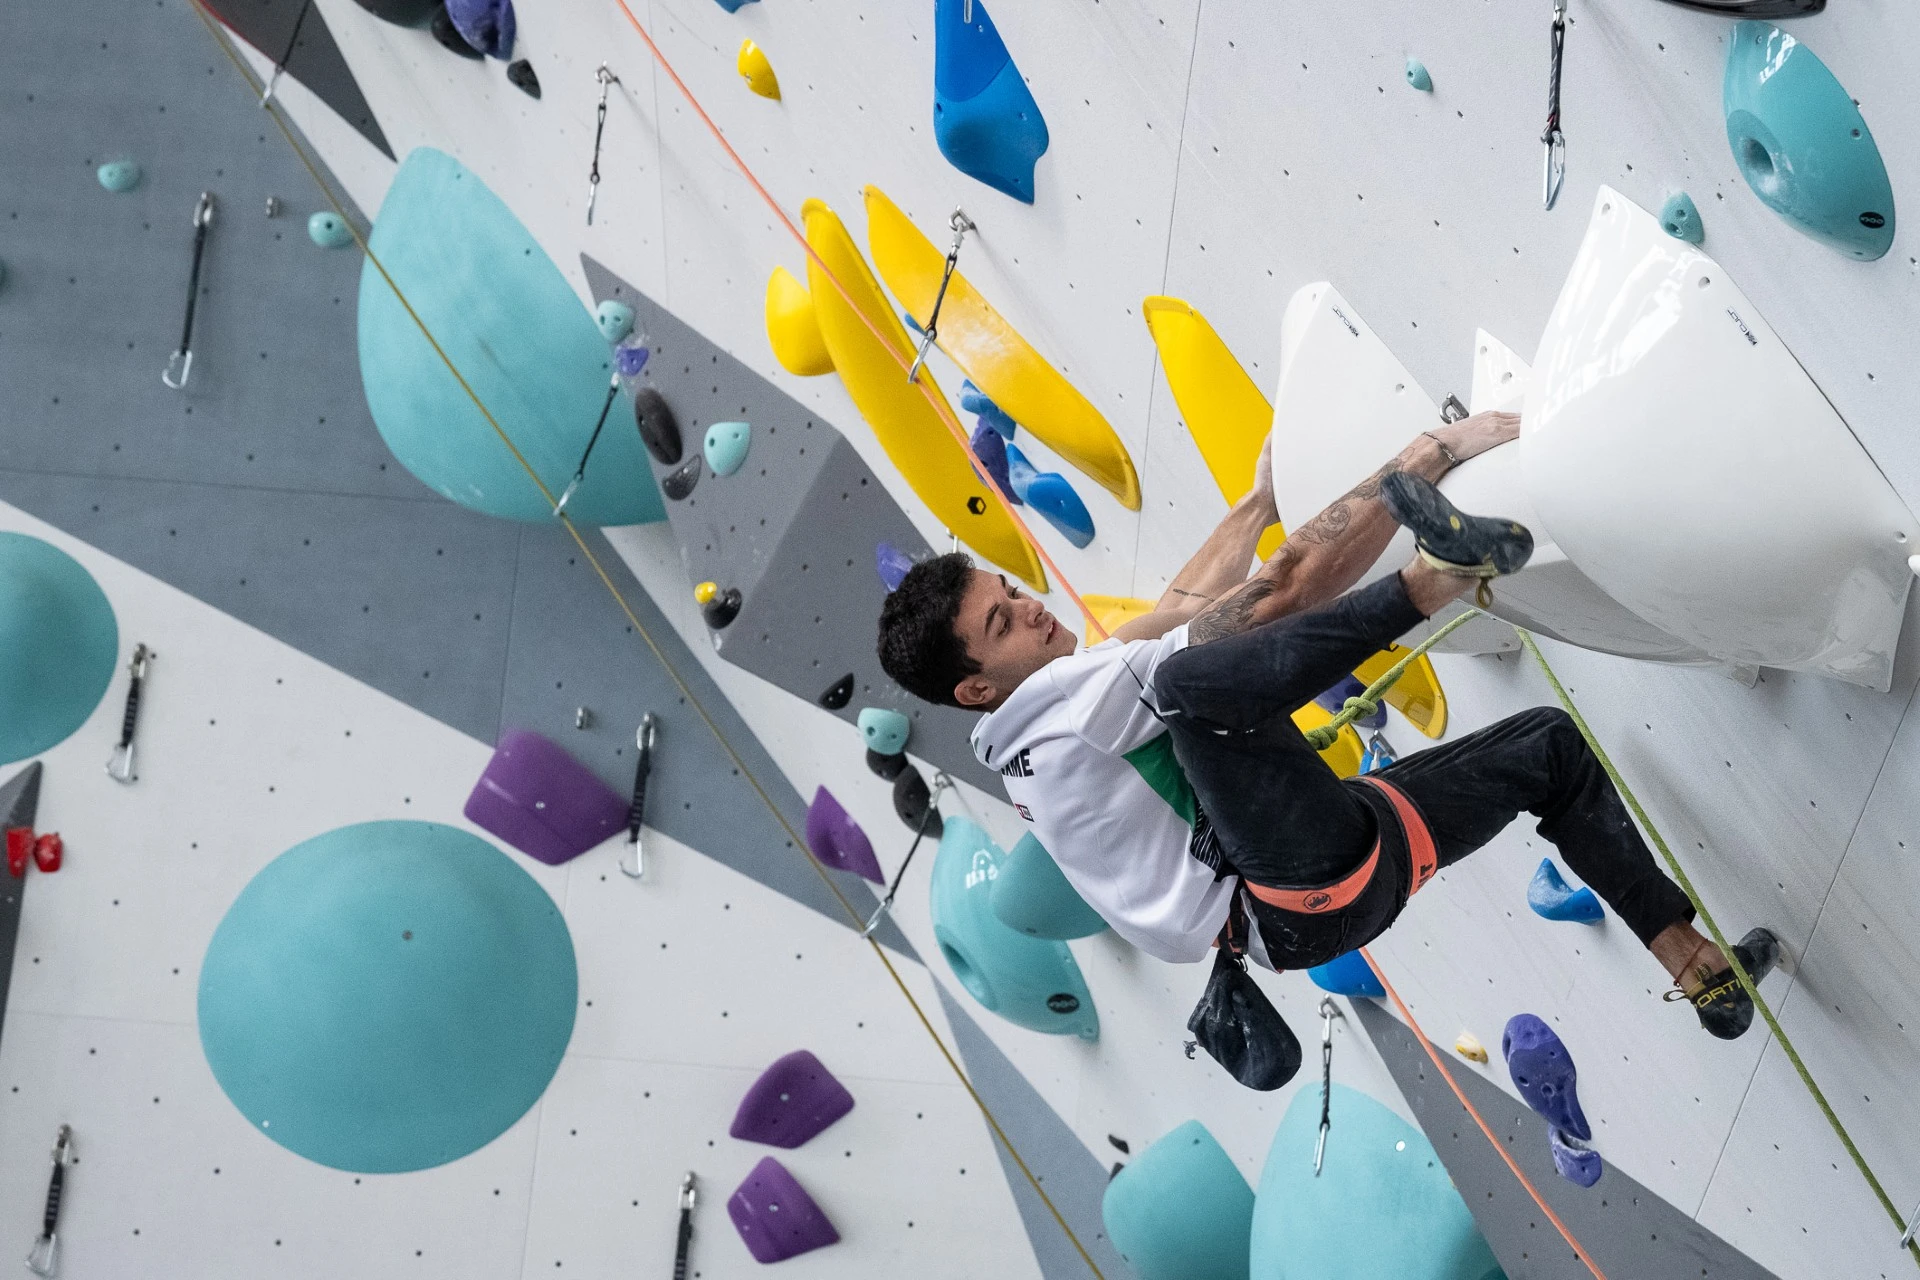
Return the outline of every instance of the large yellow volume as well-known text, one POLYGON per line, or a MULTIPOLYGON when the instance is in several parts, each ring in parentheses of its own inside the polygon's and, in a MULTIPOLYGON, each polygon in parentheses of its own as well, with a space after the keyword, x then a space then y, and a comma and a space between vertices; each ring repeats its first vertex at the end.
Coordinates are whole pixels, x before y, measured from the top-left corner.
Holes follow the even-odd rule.
MULTIPOLYGON (((1141 509, 1139 478, 1124 444, 1098 410, 1033 348, 956 269, 951 278, 938 320, 937 342, 981 392, 1056 453, 1114 495, 1129 511, 1141 509)), ((946 255, 925 237, 884 192, 871 185, 865 188, 869 245, 878 274, 916 322, 926 325, 938 297, 946 255)))
MULTIPOLYGON (((808 273, 814 315, 830 356, 855 404, 908 484, 947 528, 991 562, 1017 575, 1037 590, 1046 591, 1046 577, 1035 550, 988 491, 962 448, 922 391, 905 374, 916 350, 837 214, 816 198, 801 206, 806 236, 819 259, 809 256, 808 273), (827 270, 846 288, 852 303, 834 285, 827 270)), ((917 380, 936 396, 942 395, 930 373, 922 368, 917 380)))

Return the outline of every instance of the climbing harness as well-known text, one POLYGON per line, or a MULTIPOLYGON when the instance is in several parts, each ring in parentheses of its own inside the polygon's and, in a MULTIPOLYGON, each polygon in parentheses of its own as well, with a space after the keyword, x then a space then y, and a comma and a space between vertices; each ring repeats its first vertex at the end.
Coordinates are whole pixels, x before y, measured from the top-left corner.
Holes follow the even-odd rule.
POLYGON ((66 1167, 73 1162, 73 1138, 71 1126, 63 1124, 59 1127, 52 1153, 53 1166, 46 1196, 42 1231, 24 1262, 27 1268, 38 1276, 51 1278, 57 1274, 58 1254, 57 1228, 63 1193, 66 1167))
POLYGON ((601 179, 599 163, 611 84, 620 82, 604 63, 597 68, 595 75, 600 87, 600 94, 596 114, 596 125, 589 179, 589 197, 586 210, 586 223, 592 227, 598 189, 601 179))
POLYGON ((938 801, 942 791, 954 787, 952 778, 943 771, 936 771, 932 793, 911 845, 884 897, 866 922, 861 932, 861 937, 870 938, 890 912, 900 885, 913 858, 929 829, 930 821, 939 816, 938 801))
POLYGON ((695 1172, 689 1171, 682 1182, 679 1193, 679 1214, 673 1280, 686 1280, 692 1229, 692 1216, 697 1197, 695 1172))
POLYGON ((105 766, 107 774, 119 783, 130 784, 136 780, 134 739, 143 683, 153 656, 142 643, 137 644, 129 664, 130 680, 124 709, 120 736, 105 766))
POLYGON ((1322 996, 1318 1008, 1323 1021, 1322 1034, 1322 1107, 1314 1156, 1314 1173, 1317 1178, 1321 1174, 1325 1147, 1330 1125, 1331 1071, 1333 1045, 1332 1040, 1334 1019, 1343 1015, 1329 996, 1322 996))
POLYGON ((638 728, 635 737, 637 753, 633 786, 628 812, 628 844, 632 852, 632 867, 623 856, 618 868, 632 879, 643 879, 645 868, 642 838, 646 793, 658 720, 652 712, 646 712, 638 728))
POLYGON ((1543 206, 1548 212, 1554 208, 1564 182, 1566 145, 1561 126, 1561 92, 1564 42, 1567 23, 1567 0, 1554 0, 1554 10, 1550 34, 1551 53, 1547 119, 1541 138, 1543 146, 1543 206))
MULTIPOLYGON (((1305 733, 1306 742, 1317 751, 1324 751, 1337 739, 1341 730, 1356 720, 1368 718, 1379 712, 1380 700, 1400 679, 1411 665, 1449 635, 1472 619, 1482 616, 1478 609, 1468 609, 1444 625, 1403 656, 1360 694, 1349 698, 1328 723, 1305 733)), ((1459 566, 1440 565, 1449 572, 1459 572, 1459 566)), ((1486 582, 1483 578, 1479 590, 1491 594, 1486 582)))
POLYGON ((282 55, 276 62, 260 100, 260 105, 264 110, 271 101, 278 83, 295 49, 303 23, 312 5, 313 0, 304 0, 302 4, 282 55))
POLYGON ((954 234, 951 247, 946 257, 941 281, 931 311, 923 328, 917 352, 908 373, 908 382, 915 382, 937 337, 938 320, 951 279, 955 271, 964 235, 977 229, 961 208, 956 207, 948 221, 954 234))
POLYGON ((559 518, 583 481, 586 466, 601 434, 610 411, 621 385, 621 375, 617 364, 609 385, 597 422, 574 473, 553 507, 553 517, 559 518))
POLYGON ((214 199, 210 192, 202 191, 197 199, 193 215, 194 238, 188 290, 182 334, 178 348, 170 355, 162 376, 163 383, 173 389, 183 389, 189 379, 192 363, 192 334, 207 230, 213 219, 214 199))

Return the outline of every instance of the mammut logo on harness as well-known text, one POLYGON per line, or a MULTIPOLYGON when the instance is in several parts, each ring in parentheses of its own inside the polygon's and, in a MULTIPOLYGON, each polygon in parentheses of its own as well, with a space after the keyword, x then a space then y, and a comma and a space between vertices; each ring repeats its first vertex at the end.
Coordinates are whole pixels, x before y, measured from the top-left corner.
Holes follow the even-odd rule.
POLYGON ((1076 1012, 1080 1006, 1078 998, 1074 994, 1062 992, 1051 995, 1046 1000, 1047 1007, 1055 1013, 1064 1015, 1076 1012))
POLYGON ((1016 777, 1029 777, 1033 776, 1029 749, 1021 749, 1010 762, 999 770, 1001 776, 1016 777))
POLYGON ((1332 896, 1324 891, 1314 891, 1301 900, 1301 907, 1308 912, 1316 912, 1324 910, 1332 904, 1332 896))

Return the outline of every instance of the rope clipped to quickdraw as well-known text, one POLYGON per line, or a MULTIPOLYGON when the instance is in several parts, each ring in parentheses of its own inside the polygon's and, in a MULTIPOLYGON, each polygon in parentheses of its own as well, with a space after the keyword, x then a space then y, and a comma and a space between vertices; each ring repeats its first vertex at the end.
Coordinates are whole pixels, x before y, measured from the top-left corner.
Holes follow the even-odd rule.
POLYGON ((273 70, 260 99, 260 107, 266 108, 274 96, 278 81, 281 77, 295 49, 302 26, 312 5, 313 0, 303 0, 284 50, 280 58, 275 62, 273 70))
MULTIPOLYGON (((1563 709, 1574 722, 1590 749, 1666 864, 1714 942, 1727 957, 1736 978, 1762 1016, 1786 1056, 1877 1199, 1898 1227, 1907 1225, 1768 1005, 1678 860, 1560 682, 1530 631, 1515 627, 1520 640, 1536 660, 1563 709)), ((1899 1243, 1920 1265, 1920 1246, 1911 1233, 1904 1233, 1899 1243)))
MULTIPOLYGON (((1318 751, 1324 751, 1336 741, 1341 730, 1355 721, 1378 713, 1380 698, 1398 682, 1410 665, 1453 632, 1472 619, 1482 616, 1479 609, 1468 609, 1449 621, 1405 655, 1358 695, 1348 698, 1339 712, 1325 725, 1315 728, 1304 735, 1308 744, 1318 751)), ((1447 572, 1459 572, 1459 566, 1445 565, 1447 572)), ((1487 591, 1484 579, 1480 590, 1487 591)))
POLYGON ((621 374, 616 366, 595 427, 585 448, 575 472, 554 505, 552 514, 557 518, 561 516, 570 500, 584 480, 585 468, 601 434, 621 384, 621 374))
POLYGON ((1554 0, 1554 12, 1550 35, 1551 52, 1547 120, 1541 138, 1544 149, 1543 164, 1543 206, 1548 212, 1554 208, 1564 180, 1565 170, 1565 138, 1561 128, 1561 92, 1564 42, 1567 23, 1567 0, 1554 0))
POLYGON ((901 883, 916 853, 933 822, 939 817, 938 802, 941 793, 955 784, 945 772, 937 772, 932 793, 908 851, 883 898, 862 929, 860 936, 870 938, 890 912, 901 883))
POLYGON ((620 81, 603 62, 595 72, 600 88, 600 94, 596 114, 596 125, 589 179, 589 196, 586 209, 586 223, 592 227, 598 189, 601 179, 599 164, 611 85, 620 81))
POLYGON ((1314 1157, 1314 1174, 1317 1178, 1321 1174, 1326 1142, 1330 1127, 1332 1040, 1334 1019, 1342 1014, 1329 996, 1323 996, 1319 1003, 1318 1009, 1323 1021, 1322 1036, 1322 1106, 1314 1157))
POLYGON ((950 282, 957 266, 958 257, 965 234, 978 229, 961 208, 956 208, 950 216, 949 223, 954 233, 952 244, 945 260, 942 277, 931 312, 922 330, 922 337, 907 378, 910 383, 916 381, 930 350, 937 340, 937 329, 939 317, 950 282))

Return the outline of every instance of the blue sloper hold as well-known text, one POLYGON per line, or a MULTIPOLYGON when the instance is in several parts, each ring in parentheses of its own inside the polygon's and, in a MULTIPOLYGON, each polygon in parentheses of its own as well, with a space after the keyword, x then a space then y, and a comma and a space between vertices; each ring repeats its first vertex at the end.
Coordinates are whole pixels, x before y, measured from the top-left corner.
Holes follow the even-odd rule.
POLYGON ((1083 548, 1091 544, 1095 531, 1091 515, 1068 481, 1056 472, 1039 473, 1015 445, 1005 444, 1010 484, 1020 500, 1033 506, 1047 521, 1076 547, 1083 548))
POLYGON ((1091 936, 1105 931, 1107 923, 1073 888, 1046 849, 1031 833, 1026 833, 1007 855, 994 882, 989 902, 998 920, 1030 937, 1067 940, 1091 936))
POLYGON ((1588 1189, 1596 1184, 1605 1169, 1601 1156, 1558 1128, 1549 1128, 1550 1149, 1557 1171, 1569 1181, 1588 1189))
POLYGON ((1010 479, 1007 453, 1008 447, 1004 437, 983 419, 972 434, 970 442, 975 455, 984 466, 991 480, 1012 503, 1019 506, 1023 500, 1014 492, 1010 479))
POLYGON ((882 541, 876 545, 876 569, 889 594, 898 588, 906 575, 913 567, 914 563, 910 557, 888 542, 882 541))
POLYGON ((909 311, 902 310, 901 319, 906 328, 917 335, 924 335, 924 329, 909 311))
POLYGON ((1017 423, 991 399, 977 389, 969 380, 962 381, 959 399, 962 411, 978 415, 979 421, 990 426, 1007 440, 1013 440, 1017 431, 1017 423))
POLYGON ((1683 191, 1669 196, 1663 205, 1659 217, 1663 230, 1671 236, 1696 245, 1704 241, 1704 226, 1696 206, 1688 194, 1683 191))
POLYGON ((935 90, 934 127, 937 144, 947 160, 965 174, 1025 203, 1034 202, 1034 165, 1049 145, 1045 120, 980 0, 936 0, 935 90))
POLYGON ((1551 859, 1543 859, 1529 884, 1527 897, 1530 908, 1543 918, 1560 922, 1597 923, 1605 917, 1604 909, 1590 888, 1571 889, 1566 883, 1551 859))
POLYGON ((516 18, 511 0, 446 0, 446 8, 451 23, 471 48, 504 61, 510 59, 516 35, 516 18))
POLYGON ((736 12, 747 3, 754 3, 758 0, 716 0, 720 7, 730 13, 736 12))
POLYGON ((1736 162, 1755 195, 1798 230, 1860 260, 1878 259, 1889 251, 1895 232, 1894 196, 1886 169, 1871 133, 1853 100, 1825 64, 1795 37, 1764 21, 1740 22, 1731 36, 1723 86, 1727 136, 1736 162))
POLYGON ((1357 948, 1326 964, 1309 968, 1308 976, 1320 988, 1336 995, 1382 999, 1387 996, 1384 988, 1357 948))
MULTIPOLYGON (((1360 696, 1365 693, 1366 685, 1356 677, 1349 675, 1344 677, 1335 685, 1315 697, 1315 702, 1328 711, 1336 714, 1343 710, 1347 699, 1360 696)), ((1373 715, 1353 721, 1357 729, 1382 729, 1387 721, 1386 709, 1382 705, 1373 715)))
POLYGON ((1154 1142, 1112 1177, 1102 1199, 1102 1219, 1110 1239, 1140 1280, 1248 1280, 1255 1194, 1228 1154, 1200 1121, 1191 1119, 1154 1142))

